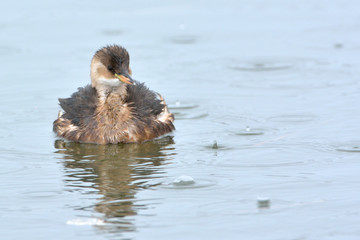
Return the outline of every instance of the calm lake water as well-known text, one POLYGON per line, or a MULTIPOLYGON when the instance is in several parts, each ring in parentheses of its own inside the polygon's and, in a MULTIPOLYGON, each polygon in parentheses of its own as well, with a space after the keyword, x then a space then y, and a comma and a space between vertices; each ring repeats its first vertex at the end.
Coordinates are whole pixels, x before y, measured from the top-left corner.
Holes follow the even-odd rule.
POLYGON ((360 60, 359 1, 249 1, 126 1, 9 1, 0 3, 0 82, 0 194, 0 239, 243 239, 292 240, 309 239, 347 240, 360 239, 360 129, 360 60), (70 96, 76 89, 89 83, 89 63, 96 49, 114 43, 125 46, 130 53, 133 76, 164 96, 176 117, 175 125, 177 129, 172 135, 141 144, 105 145, 79 144, 56 139, 51 129, 59 109, 57 98, 70 96))

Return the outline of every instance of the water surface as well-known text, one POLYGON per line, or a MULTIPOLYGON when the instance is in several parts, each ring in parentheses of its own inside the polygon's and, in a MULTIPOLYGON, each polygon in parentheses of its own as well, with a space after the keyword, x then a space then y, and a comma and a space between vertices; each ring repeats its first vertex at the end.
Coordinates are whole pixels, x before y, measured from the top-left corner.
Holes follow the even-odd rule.
POLYGON ((0 92, 0 177, 1 187, 0 210, 2 239, 173 239, 359 239, 359 196, 360 120, 359 41, 357 1, 303 1, 299 2, 277 1, 203 1, 181 2, 141 1, 134 3, 108 0, 101 3, 93 1, 27 2, 9 2, 1 4, 0 30, 2 34, 0 42, 1 85, 0 92), (164 96, 176 118, 176 131, 171 135, 141 144, 107 145, 79 144, 56 139, 52 132, 52 123, 59 109, 57 98, 68 96, 78 88, 89 83, 89 64, 93 53, 100 47, 113 43, 124 45, 130 53, 133 76, 164 96))

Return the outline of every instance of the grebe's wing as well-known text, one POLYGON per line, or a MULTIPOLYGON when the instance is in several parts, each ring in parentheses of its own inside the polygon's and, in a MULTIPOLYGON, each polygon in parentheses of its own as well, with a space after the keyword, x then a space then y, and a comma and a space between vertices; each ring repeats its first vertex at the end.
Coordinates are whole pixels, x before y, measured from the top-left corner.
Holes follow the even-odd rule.
POLYGON ((158 98, 158 94, 150 90, 142 83, 136 82, 136 85, 128 85, 128 94, 126 99, 125 100, 129 105, 130 106, 135 108, 138 115, 147 117, 152 116, 156 116, 160 114, 163 110, 165 106, 166 105, 162 104, 162 100, 158 98))
POLYGON ((84 124, 86 125, 91 120, 96 108, 97 101, 98 101, 96 89, 90 85, 86 86, 78 89, 78 91, 72 94, 70 98, 59 98, 60 105, 65 112, 61 117, 71 120, 72 124, 79 126, 79 125, 84 124))

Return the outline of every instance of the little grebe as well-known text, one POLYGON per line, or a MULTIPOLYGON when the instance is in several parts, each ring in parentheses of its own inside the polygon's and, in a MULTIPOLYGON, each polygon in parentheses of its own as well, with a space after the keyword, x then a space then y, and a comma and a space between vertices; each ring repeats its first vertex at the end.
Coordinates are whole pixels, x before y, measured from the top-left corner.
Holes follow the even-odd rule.
POLYGON ((137 82, 131 78, 131 70, 129 66, 129 55, 125 48, 116 45, 112 45, 103 48, 97 51, 91 61, 91 84, 79 89, 68 98, 59 99, 60 105, 65 112, 59 112, 58 118, 53 122, 53 130, 58 136, 71 141, 104 144, 130 143, 141 142, 155 138, 170 132, 176 128, 173 126, 174 116, 169 112, 166 104, 161 95, 150 90, 142 83, 137 82))

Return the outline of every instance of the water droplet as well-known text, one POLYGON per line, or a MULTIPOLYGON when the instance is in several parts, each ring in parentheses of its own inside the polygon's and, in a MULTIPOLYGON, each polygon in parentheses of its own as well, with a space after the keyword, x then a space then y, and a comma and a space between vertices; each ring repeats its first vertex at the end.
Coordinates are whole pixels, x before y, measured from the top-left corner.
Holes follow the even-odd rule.
POLYGON ((195 184, 195 181, 191 176, 183 175, 177 178, 173 181, 173 184, 177 186, 191 185, 195 184))
POLYGON ((218 145, 216 140, 215 140, 212 147, 214 149, 218 149, 218 145))
POLYGON ((337 44, 334 44, 334 46, 336 49, 340 49, 343 48, 343 44, 339 43, 335 43, 337 44))
POLYGON ((235 134, 238 135, 261 135, 265 133, 260 129, 255 129, 255 128, 253 129, 248 126, 245 129, 240 131, 235 134))
POLYGON ((258 197, 257 200, 257 204, 258 208, 262 209, 269 208, 270 208, 270 199, 266 197, 258 197))

